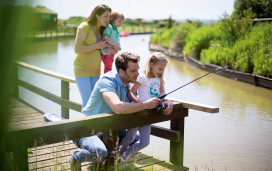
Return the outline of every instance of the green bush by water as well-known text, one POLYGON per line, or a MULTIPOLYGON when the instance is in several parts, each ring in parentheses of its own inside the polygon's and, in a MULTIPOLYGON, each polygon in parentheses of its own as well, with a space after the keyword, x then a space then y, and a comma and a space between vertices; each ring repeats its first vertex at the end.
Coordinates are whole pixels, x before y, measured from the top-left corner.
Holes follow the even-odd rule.
POLYGON ((219 38, 219 34, 218 29, 219 31, 219 26, 217 25, 206 25, 194 30, 185 38, 186 44, 184 47, 184 49, 183 54, 191 56, 197 59, 200 59, 200 54, 202 50, 202 49, 206 49, 210 46, 211 42, 211 41, 216 40, 219 38))
POLYGON ((265 22, 252 24, 251 18, 254 18, 255 14, 251 12, 251 8, 242 12, 235 10, 231 16, 224 14, 223 19, 219 20, 216 24, 206 24, 200 27, 194 23, 183 23, 171 29, 165 29, 151 36, 151 43, 160 45, 161 47, 169 49, 182 49, 181 55, 194 57, 204 63, 209 63, 223 66, 228 65, 231 69, 272 78, 272 60, 271 56, 272 44, 272 23, 265 22))
POLYGON ((183 50, 184 45, 186 44, 185 39, 189 33, 196 29, 198 26, 198 22, 195 22, 191 23, 188 22, 184 23, 178 24, 173 27, 170 29, 164 29, 159 31, 154 34, 151 35, 150 42, 152 44, 157 44, 164 48, 168 48, 173 49, 178 48, 182 50, 183 50))
POLYGON ((230 65, 231 68, 237 70, 249 73, 253 73, 259 75, 268 77, 272 77, 272 60, 271 55, 272 51, 272 45, 270 44, 272 41, 272 24, 266 23, 257 24, 246 32, 245 36, 240 37, 234 44, 233 47, 222 41, 212 41, 211 45, 208 49, 204 49, 201 53, 201 61, 204 63, 210 63, 220 65, 230 65), (261 48, 265 46, 268 45, 266 48, 261 48))

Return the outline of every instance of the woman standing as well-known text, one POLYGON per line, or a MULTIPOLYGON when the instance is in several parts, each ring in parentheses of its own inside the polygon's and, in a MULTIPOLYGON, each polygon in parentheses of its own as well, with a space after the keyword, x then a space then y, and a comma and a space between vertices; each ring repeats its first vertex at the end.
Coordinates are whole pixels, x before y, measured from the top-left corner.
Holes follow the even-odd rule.
MULTIPOLYGON (((108 45, 106 41, 102 41, 102 35, 105 28, 109 23, 110 20, 111 8, 106 5, 98 5, 92 12, 90 16, 79 25, 77 31, 76 35, 74 48, 76 55, 74 62, 74 73, 78 88, 81 95, 82 101, 82 108, 84 108, 90 96, 95 84, 99 78, 100 74, 101 60, 101 49, 107 47, 108 45)), ((112 54, 118 53, 114 50, 109 48, 108 53, 112 54)))
MULTIPOLYGON (((101 57, 101 49, 107 47, 108 45, 106 41, 102 41, 102 35, 105 28, 109 23, 110 20, 111 8, 105 5, 98 5, 92 12, 90 16, 79 25, 77 31, 76 35, 74 48, 76 55, 74 62, 74 73, 77 84, 81 95, 82 101, 82 109, 84 108, 98 79, 100 75, 100 70, 102 58, 101 57)), ((91 136, 73 140, 73 141, 81 150, 76 152, 72 155, 71 164, 71 170, 80 170, 80 163, 86 161, 97 162, 101 161, 107 157, 107 150, 105 146, 98 136, 91 136)), ((113 55, 116 51, 111 50, 107 52, 113 55)))

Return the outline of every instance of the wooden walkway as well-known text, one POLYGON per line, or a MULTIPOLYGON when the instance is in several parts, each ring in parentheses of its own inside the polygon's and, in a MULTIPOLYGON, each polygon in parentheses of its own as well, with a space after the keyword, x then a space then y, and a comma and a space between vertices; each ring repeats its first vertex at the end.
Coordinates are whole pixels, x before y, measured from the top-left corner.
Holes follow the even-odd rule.
MULTIPOLYGON (((31 124, 35 123, 44 122, 43 117, 43 115, 38 111, 34 109, 22 102, 12 97, 7 95, 6 98, 6 99, 10 101, 9 105, 7 108, 7 115, 10 115, 9 126, 10 128, 16 126, 27 124, 31 124)), ((1 108, 6 107, 1 104, 0 103, 1 107, 0 105, 1 108)))
MULTIPOLYGON (((31 149, 31 152, 28 153, 29 159, 29 170, 70 170, 70 165, 69 161, 73 152, 79 150, 71 141, 65 141, 67 142, 53 144, 51 145, 47 145, 31 149)), ((118 170, 126 170, 143 171, 147 169, 151 168, 155 171, 174 171, 172 170, 178 171, 187 170, 189 169, 181 166, 176 166, 170 163, 155 157, 145 154, 141 153, 137 153, 134 157, 126 162, 117 165, 118 170)), ((82 170, 97 170, 96 167, 98 166, 92 166, 90 162, 85 162, 81 164, 82 170)), ((103 168, 98 170, 104 170, 103 168)))
MULTIPOLYGON (((71 141, 66 141, 64 142, 58 143, 36 147, 34 143, 33 146, 35 147, 28 149, 27 158, 28 156, 28 166, 30 170, 70 170, 70 165, 69 160, 73 152, 79 150, 71 141)), ((7 108, 7 114, 11 116, 9 123, 9 130, 15 127, 24 127, 24 125, 30 125, 40 123, 44 123, 44 119, 42 113, 29 106, 22 102, 7 95, 7 99, 10 98, 10 102, 7 108)), ((118 165, 118 170, 132 170, 137 171, 144 170, 148 170, 148 168, 155 170, 165 170, 163 171, 172 170, 188 170, 188 168, 181 166, 176 166, 168 162, 152 156, 145 154, 137 153, 134 158, 125 163, 121 163, 121 165, 118 165)), ((98 167, 96 166, 91 166, 90 162, 82 163, 82 170, 102 170, 100 169, 94 169, 91 167, 98 167)), ((1 103, 0 108, 4 107, 1 103)))

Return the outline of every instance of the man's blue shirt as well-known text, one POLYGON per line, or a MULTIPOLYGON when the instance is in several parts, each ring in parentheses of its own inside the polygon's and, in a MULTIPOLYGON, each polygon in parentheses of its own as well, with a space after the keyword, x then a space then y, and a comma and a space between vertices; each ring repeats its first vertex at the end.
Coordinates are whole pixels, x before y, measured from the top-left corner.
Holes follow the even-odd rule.
POLYGON ((97 82, 92 93, 90 98, 86 105, 82 111, 83 114, 87 116, 92 115, 94 115, 104 113, 109 113, 113 112, 109 105, 107 103, 104 99, 102 95, 102 92, 113 92, 117 94, 117 95, 120 99, 120 101, 129 102, 130 102, 130 100, 127 95, 128 90, 129 86, 126 87, 124 83, 122 81, 117 73, 107 72, 109 73, 104 74, 97 82))

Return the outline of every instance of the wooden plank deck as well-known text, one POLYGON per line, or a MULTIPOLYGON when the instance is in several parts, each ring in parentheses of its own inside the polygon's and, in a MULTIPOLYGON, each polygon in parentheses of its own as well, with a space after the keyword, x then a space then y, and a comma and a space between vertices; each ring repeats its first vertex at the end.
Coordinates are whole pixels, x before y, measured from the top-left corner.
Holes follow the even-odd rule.
MULTIPOLYGON (((71 141, 66 141, 66 142, 49 145, 41 146, 36 148, 32 148, 28 154, 29 158, 29 169, 32 170, 70 170, 70 166, 69 161, 73 152, 79 150, 71 141)), ((138 171, 145 170, 149 168, 154 170, 163 171, 173 171, 173 170, 177 171, 188 170, 188 168, 183 167, 174 165, 168 162, 152 156, 145 154, 141 153, 137 153, 130 159, 126 162, 123 162, 118 165, 118 170, 133 170, 138 171)), ((91 170, 91 168, 96 170, 96 166, 92 166, 90 162, 85 162, 81 164, 82 170, 91 170)), ((101 171, 101 166, 100 169, 101 171)))
MULTIPOLYGON (((70 170, 70 165, 69 161, 73 152, 79 150, 71 141, 67 141, 58 143, 36 147, 34 147, 28 150, 28 165, 30 170, 70 170)), ((171 163, 149 155, 141 153, 137 153, 134 157, 125 163, 118 164, 118 170, 130 170, 139 171, 148 169, 152 170, 161 170, 165 171, 176 170, 180 171, 184 170, 188 170, 188 168, 181 166, 176 166, 171 163)), ((11 117, 9 123, 9 127, 11 127, 26 124, 30 125, 34 123, 44 122, 43 116, 41 112, 34 109, 20 101, 9 96, 7 97, 10 98, 10 103, 7 108, 7 112, 11 117)), ((92 168, 98 166, 92 166, 90 162, 85 162, 81 164, 82 170, 100 170, 102 169, 92 168)), ((0 108, 4 106, 0 106, 0 108)))

